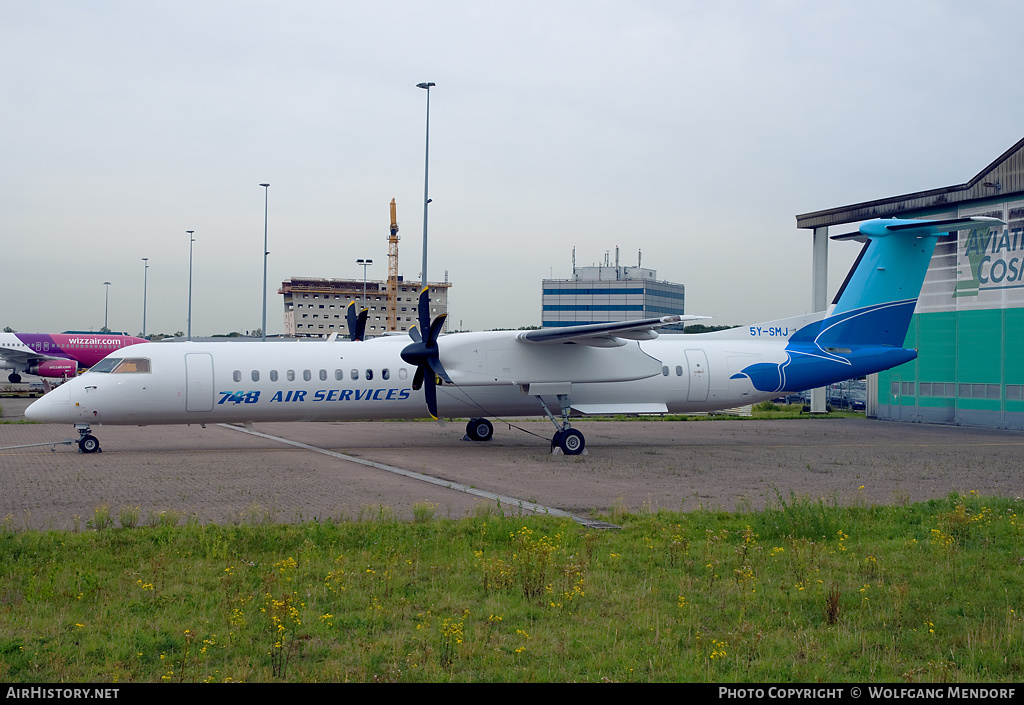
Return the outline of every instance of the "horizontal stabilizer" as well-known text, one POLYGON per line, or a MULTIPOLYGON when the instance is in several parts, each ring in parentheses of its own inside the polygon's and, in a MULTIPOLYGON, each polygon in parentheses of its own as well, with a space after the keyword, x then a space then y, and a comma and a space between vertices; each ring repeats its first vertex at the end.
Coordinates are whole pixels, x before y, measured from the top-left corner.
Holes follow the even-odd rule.
POLYGON ((966 217, 937 220, 894 219, 878 219, 869 221, 861 225, 859 231, 832 236, 830 239, 838 241, 851 240, 865 242, 872 237, 881 237, 898 233, 919 236, 938 235, 950 232, 988 227, 1004 224, 1002 220, 993 217, 981 216, 966 217))

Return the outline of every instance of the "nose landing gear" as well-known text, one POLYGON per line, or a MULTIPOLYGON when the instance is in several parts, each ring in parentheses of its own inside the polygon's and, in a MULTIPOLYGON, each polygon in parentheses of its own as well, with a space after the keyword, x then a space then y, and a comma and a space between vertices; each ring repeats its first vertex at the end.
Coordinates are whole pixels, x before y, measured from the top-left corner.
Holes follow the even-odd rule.
POLYGON ((89 453, 102 452, 98 439, 91 434, 91 428, 87 425, 76 425, 75 427, 79 434, 78 444, 80 452, 85 453, 89 453))

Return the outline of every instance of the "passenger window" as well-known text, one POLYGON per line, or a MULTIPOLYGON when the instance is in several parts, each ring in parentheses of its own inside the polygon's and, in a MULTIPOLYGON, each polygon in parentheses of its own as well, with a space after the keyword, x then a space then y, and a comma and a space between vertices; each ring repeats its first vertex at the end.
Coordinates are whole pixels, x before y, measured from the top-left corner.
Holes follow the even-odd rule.
POLYGON ((326 381, 328 377, 328 374, 326 369, 321 369, 319 372, 319 377, 321 381, 326 381))
POLYGON ((407 370, 404 368, 400 368, 399 371, 399 376, 400 380, 406 380, 408 376, 407 370))
POLYGON ((373 378, 373 370, 371 369, 367 369, 366 372, 366 379, 368 380, 372 380, 373 378))
POLYGON ((357 369, 353 369, 352 368, 351 373, 352 380, 358 380, 359 378, 359 373, 357 369))
POLYGON ((344 379, 344 374, 343 370, 339 369, 335 369, 335 379, 340 381, 344 379))
POLYGON ((681 366, 677 365, 675 369, 676 371, 676 375, 678 376, 682 376, 683 372, 681 366))
POLYGON ((270 380, 274 382, 278 381, 278 372, 275 370, 271 370, 270 373, 270 380))
POLYGON ((382 371, 381 375, 383 380, 388 380, 390 376, 390 374, 389 369, 385 368, 382 371))
POLYGON ((306 381, 310 381, 312 377, 311 371, 307 369, 303 371, 303 379, 306 381))
POLYGON ((663 366, 662 371, 663 376, 669 376, 669 369, 667 366, 663 366))
POLYGON ((286 375, 288 381, 294 381, 295 379, 295 374, 294 370, 288 370, 286 375))
POLYGON ((240 370, 235 370, 232 375, 234 383, 235 382, 240 382, 241 380, 241 374, 240 370))
POLYGON ((251 378, 253 382, 258 382, 260 377, 259 371, 255 370, 254 369, 251 373, 251 378))

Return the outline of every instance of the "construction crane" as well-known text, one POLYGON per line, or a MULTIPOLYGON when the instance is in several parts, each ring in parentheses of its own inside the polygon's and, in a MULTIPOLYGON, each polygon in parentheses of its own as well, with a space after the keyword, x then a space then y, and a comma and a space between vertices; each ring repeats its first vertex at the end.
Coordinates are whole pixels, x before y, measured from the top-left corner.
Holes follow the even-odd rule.
POLYGON ((386 330, 390 332, 397 331, 397 309, 398 273, 398 245, 399 241, 395 199, 393 198, 390 204, 391 223, 390 228, 388 262, 387 297, 387 317, 386 330))

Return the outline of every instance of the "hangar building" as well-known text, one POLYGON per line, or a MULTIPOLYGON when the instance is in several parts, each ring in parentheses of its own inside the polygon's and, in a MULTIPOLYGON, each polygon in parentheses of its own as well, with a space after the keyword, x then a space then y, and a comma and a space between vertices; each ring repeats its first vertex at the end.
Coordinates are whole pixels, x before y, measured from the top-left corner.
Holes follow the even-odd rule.
MULTIPOLYGON (((815 310, 825 310, 825 274, 829 228, 880 217, 943 218, 981 215, 1001 218, 1007 225, 961 232, 939 237, 904 346, 919 349, 918 359, 868 378, 868 415, 881 419, 1024 430, 1024 138, 965 183, 861 203, 796 216, 798 228, 813 230, 814 268, 812 279, 815 310)), ((851 231, 853 227, 837 228, 835 234, 851 231)))

